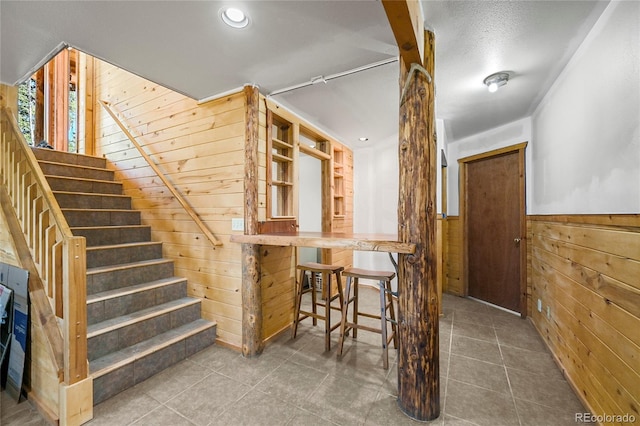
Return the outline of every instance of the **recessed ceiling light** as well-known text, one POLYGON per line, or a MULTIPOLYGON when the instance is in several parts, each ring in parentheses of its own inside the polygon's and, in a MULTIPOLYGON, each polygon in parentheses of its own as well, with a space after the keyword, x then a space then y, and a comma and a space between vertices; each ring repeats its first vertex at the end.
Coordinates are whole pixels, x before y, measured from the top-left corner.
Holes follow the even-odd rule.
POLYGON ((247 15, 241 10, 236 8, 225 8, 220 10, 220 16, 223 21, 228 25, 234 28, 245 28, 249 23, 249 19, 247 15))
POLYGON ((368 141, 368 138, 366 137, 361 137, 360 136, 359 141, 364 142, 368 141))

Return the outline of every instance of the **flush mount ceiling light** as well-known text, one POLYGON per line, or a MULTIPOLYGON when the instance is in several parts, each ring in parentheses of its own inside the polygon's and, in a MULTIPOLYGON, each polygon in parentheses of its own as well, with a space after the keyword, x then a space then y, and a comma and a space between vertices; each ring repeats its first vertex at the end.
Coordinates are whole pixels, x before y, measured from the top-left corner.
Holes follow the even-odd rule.
POLYGON ((488 91, 493 93, 497 91, 499 87, 506 85, 509 79, 509 74, 505 72, 499 72, 490 75, 483 80, 484 84, 488 87, 488 91))
POLYGON ((225 8, 220 10, 220 16, 223 21, 228 25, 234 28, 245 28, 249 23, 249 19, 247 15, 241 10, 236 8, 225 8))

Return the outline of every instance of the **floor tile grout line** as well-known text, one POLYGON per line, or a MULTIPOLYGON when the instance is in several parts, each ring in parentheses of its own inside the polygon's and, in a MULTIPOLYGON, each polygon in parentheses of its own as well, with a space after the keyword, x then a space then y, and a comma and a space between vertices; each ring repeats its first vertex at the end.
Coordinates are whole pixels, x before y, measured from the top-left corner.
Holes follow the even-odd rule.
POLYGON ((191 424, 195 426, 197 426, 197 424, 190 419, 174 409, 162 403, 160 403, 162 404, 149 411, 145 414, 133 422, 129 423, 130 426, 140 422, 143 419, 148 416, 155 411, 158 410, 162 407, 166 408, 187 421, 191 424))
POLYGON ((523 424, 518 408, 516 401, 515 395, 514 395, 510 377, 509 378, 508 370, 504 358, 501 345, 499 343, 498 346, 503 365, 503 367, 509 388, 509 390, 518 421, 519 425, 522 426, 523 424))
MULTIPOLYGON (((447 361, 447 374, 445 382, 444 396, 443 398, 444 400, 441 406, 441 416, 443 416, 443 423, 444 421, 444 417, 446 414, 446 410, 447 392, 448 384, 450 373, 451 357, 453 341, 453 331, 455 319, 455 308, 452 312, 451 327, 450 329, 448 354, 447 361)), ((442 383, 439 384, 442 385, 442 383)))

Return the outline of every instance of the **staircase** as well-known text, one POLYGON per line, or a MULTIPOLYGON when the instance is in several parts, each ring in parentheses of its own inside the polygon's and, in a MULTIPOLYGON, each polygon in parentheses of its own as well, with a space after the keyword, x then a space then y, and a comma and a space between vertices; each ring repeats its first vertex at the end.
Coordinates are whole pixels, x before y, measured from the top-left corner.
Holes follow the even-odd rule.
POLYGON ((85 236, 87 248, 87 311, 89 368, 93 381, 95 405, 136 384, 214 343, 216 336, 216 324, 200 318, 200 300, 187 297, 187 281, 173 275, 173 261, 162 258, 161 243, 152 242, 150 228, 141 224, 140 212, 132 210, 130 197, 122 195, 122 184, 114 181, 114 173, 106 168, 106 159, 45 149, 32 148, 74 235, 85 236))

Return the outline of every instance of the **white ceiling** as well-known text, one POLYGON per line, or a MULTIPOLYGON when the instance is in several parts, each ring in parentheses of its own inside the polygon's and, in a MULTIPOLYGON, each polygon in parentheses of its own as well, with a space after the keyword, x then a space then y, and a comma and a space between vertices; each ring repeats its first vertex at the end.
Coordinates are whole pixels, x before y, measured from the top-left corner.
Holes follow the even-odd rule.
MULTIPOLYGON (((250 83, 257 84, 264 95, 308 81, 317 76, 328 76, 395 58, 398 51, 381 2, 372 0, 340 1, 60 1, 21 1, 1 0, 0 5, 0 82, 13 85, 31 74, 62 42, 196 99, 205 99, 250 83), (252 23, 243 31, 226 27, 219 18, 219 9, 230 4, 243 9, 250 17, 252 23)), ((444 120, 448 140, 455 140, 530 115, 609 1, 428 1, 422 0, 427 26, 434 30, 436 38, 436 74, 437 118, 444 120), (488 93, 481 82, 489 73, 507 70, 511 76, 509 84, 494 94, 488 93)), ((392 63, 274 96, 279 101, 356 149, 363 145, 357 138, 364 135, 373 143, 392 140, 398 133, 398 63, 392 63)))

